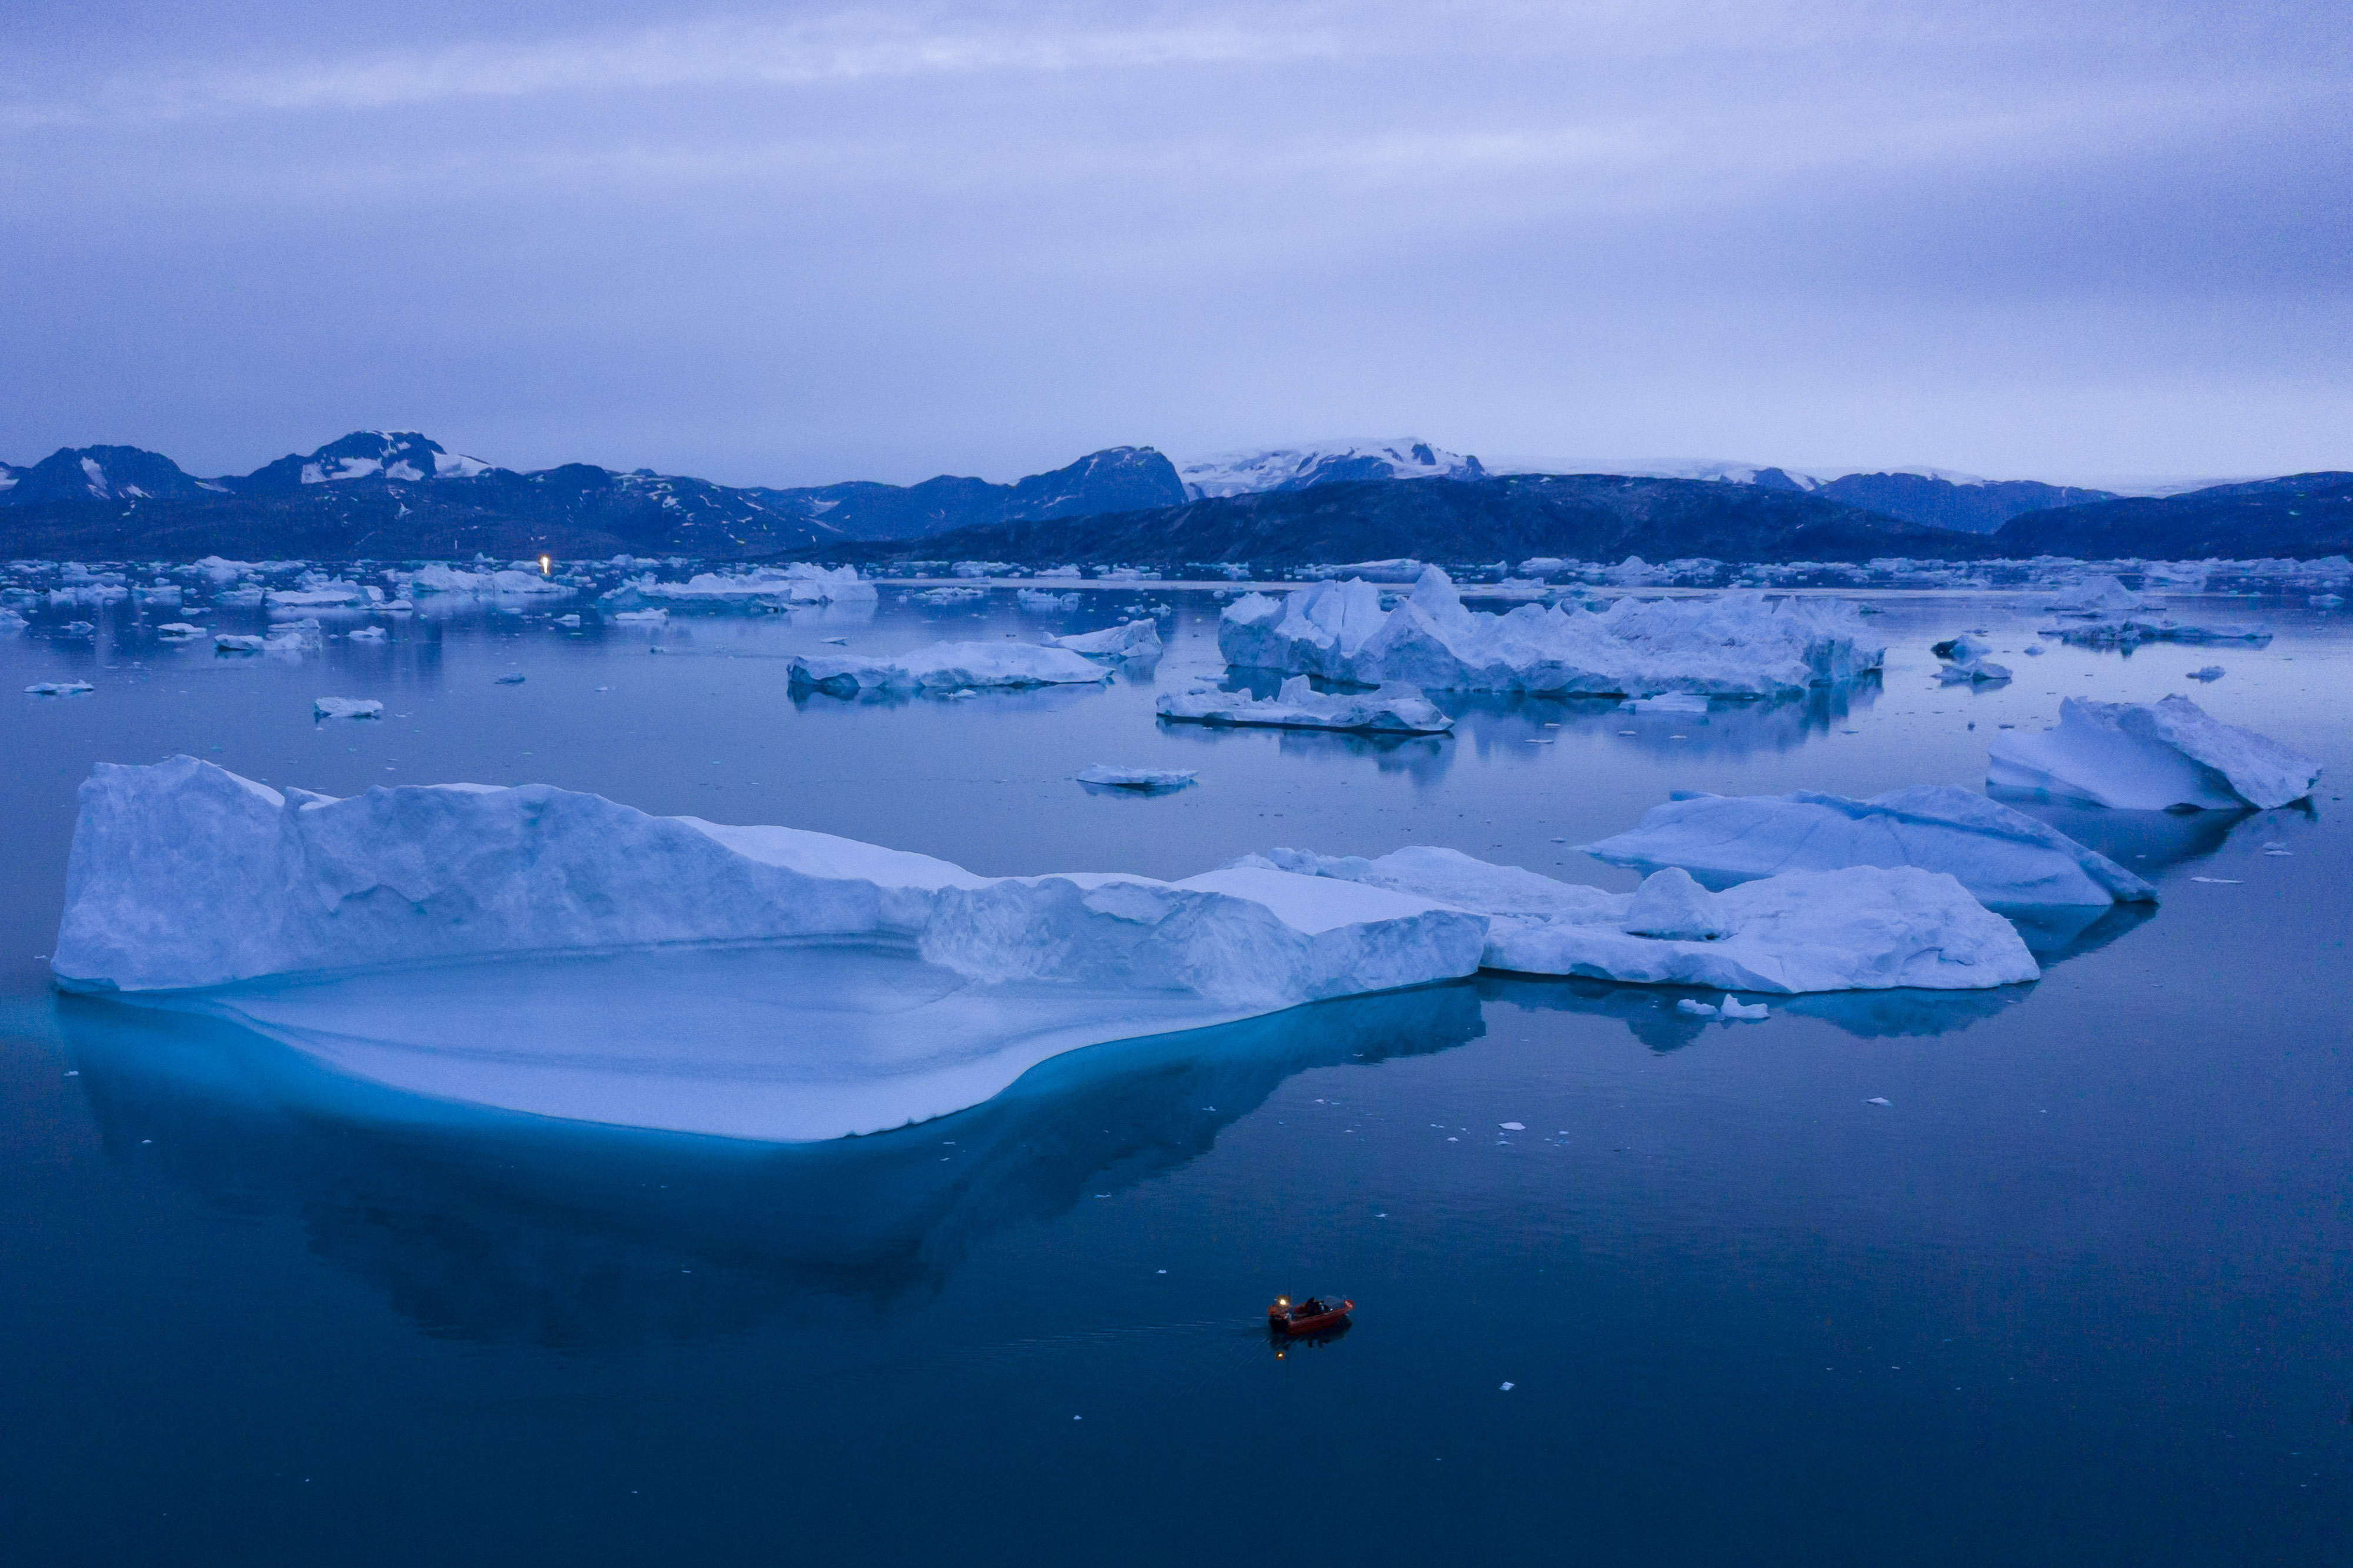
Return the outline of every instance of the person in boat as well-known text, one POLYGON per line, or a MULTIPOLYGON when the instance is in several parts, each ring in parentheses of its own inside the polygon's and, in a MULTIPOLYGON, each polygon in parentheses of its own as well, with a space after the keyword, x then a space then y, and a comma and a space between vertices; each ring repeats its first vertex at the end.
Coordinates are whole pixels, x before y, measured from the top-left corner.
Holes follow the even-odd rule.
POLYGON ((1300 1302, 1293 1310, 1293 1315, 1300 1317, 1311 1317, 1324 1312, 1326 1309, 1324 1303, 1317 1298, 1312 1296, 1300 1302))

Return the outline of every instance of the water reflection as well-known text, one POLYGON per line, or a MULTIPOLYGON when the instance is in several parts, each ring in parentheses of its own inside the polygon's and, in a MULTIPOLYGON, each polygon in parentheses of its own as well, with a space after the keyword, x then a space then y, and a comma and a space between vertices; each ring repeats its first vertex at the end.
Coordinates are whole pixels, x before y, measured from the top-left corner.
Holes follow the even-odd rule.
POLYGON ((59 997, 58 1017, 110 1157, 152 1161, 225 1211, 298 1219, 315 1254, 371 1284, 425 1331, 455 1339, 595 1350, 731 1334, 774 1317, 882 1311, 906 1293, 935 1291, 976 1240, 1186 1165, 1295 1072, 1446 1050, 1484 1032, 1477 992, 1458 984, 1310 1005, 1241 1024, 1094 1047, 1052 1058, 985 1105, 906 1131, 817 1144, 776 1147, 620 1131, 470 1110, 396 1093, 342 1077, 222 1020, 59 997))

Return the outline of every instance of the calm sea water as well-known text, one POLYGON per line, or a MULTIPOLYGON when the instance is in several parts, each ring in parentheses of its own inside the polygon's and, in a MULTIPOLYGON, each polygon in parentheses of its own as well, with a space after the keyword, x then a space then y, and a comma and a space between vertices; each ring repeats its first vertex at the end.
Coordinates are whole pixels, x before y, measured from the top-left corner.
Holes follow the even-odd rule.
POLYGON ((567 632, 539 613, 422 619, 294 661, 162 646, 121 605, 88 638, 0 641, 0 1539, 22 1563, 1458 1562, 1477 1554, 1643 1563, 2353 1562, 2353 983, 2342 789, 2353 777, 2353 635, 2343 615, 2237 600, 2217 612, 2273 626, 2269 647, 2047 653, 1998 691, 1938 689, 1928 643, 1970 626, 2017 651, 2039 619, 2029 598, 1880 598, 1894 648, 1883 681, 1842 698, 1712 716, 1623 716, 1601 703, 1454 700, 1455 737, 1404 742, 1155 727, 1155 687, 1216 668, 1212 598, 1157 589, 1172 648, 1155 671, 1091 691, 861 704, 787 693, 784 658, 839 636, 854 652, 1106 624, 1125 595, 1040 618, 1009 602, 567 632), (1996 725, 2048 723, 2063 694, 2147 700, 2174 690, 2327 761, 2316 805, 2227 820, 2073 812, 2060 821, 2162 884, 2160 912, 2035 933, 2046 977, 2000 993, 1793 1000, 1760 1025, 1704 1024, 1643 989, 1488 978, 1060 1058, 987 1106, 899 1134, 773 1148, 540 1122, 415 1100, 336 1077, 226 1026, 53 995, 46 982, 79 782, 94 763, 193 752, 252 776, 343 795, 390 782, 553 782, 661 812, 807 826, 945 857, 986 873, 1111 868, 1178 877, 1275 844, 1359 854, 1426 842, 1623 889, 1633 878, 1574 852, 1681 788, 1750 793, 1977 782, 1996 725), (1351 1332, 1278 1357, 1258 1321, 1273 1293, 1319 1289, 1359 1301, 1351 1332), (1153 800, 1088 794, 1069 778, 1092 762, 1199 769, 1198 788, 1153 800), (384 698, 381 723, 314 723, 317 695, 384 698), (71 677, 96 693, 40 701, 21 686, 71 677))

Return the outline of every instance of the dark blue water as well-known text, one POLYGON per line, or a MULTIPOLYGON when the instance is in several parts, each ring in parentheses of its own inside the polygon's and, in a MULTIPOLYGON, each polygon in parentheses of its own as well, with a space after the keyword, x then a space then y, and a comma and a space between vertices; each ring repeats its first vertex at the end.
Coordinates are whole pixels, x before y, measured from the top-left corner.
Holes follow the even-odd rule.
POLYGON ((538 616, 461 615, 290 662, 159 646, 127 606, 100 614, 95 639, 0 641, 0 844, 10 872, 0 910, 0 1542, 37 1563, 1454 1561, 1478 1554, 1647 1563, 2344 1563, 2353 1508, 2353 988, 2342 786, 2353 773, 2353 634, 2304 608, 2233 604, 2281 633, 2266 649, 2052 650, 1993 693, 1936 689, 1926 644, 1967 626, 2021 647, 2031 600, 1888 600, 1889 671, 1852 699, 1695 719, 1622 716, 1598 703, 1456 701, 1457 736, 1403 743, 1155 728, 1152 685, 1214 667, 1208 595, 1155 592, 1178 608, 1158 673, 1092 692, 879 704, 789 696, 782 655, 845 635, 853 651, 1102 624, 1103 610, 1024 618, 1008 605, 570 634, 538 616), (2068 821, 2164 887, 2160 912, 2039 934, 2046 978, 1994 994, 1806 998, 1752 1026, 1704 1024, 1637 987, 1482 979, 1059 1058, 987 1106, 905 1133, 776 1149, 530 1121, 390 1095, 216 1023, 55 996, 45 987, 78 781, 93 763, 192 752, 251 775, 343 795, 382 782, 547 780, 662 812, 808 826, 944 856, 987 873, 1103 868, 1180 876, 1274 844, 1351 853, 1429 842, 1624 888, 1567 846, 1630 826, 1670 789, 1849 791, 1977 779, 1995 724, 2049 722, 2060 694, 2147 700, 2173 689, 2326 760, 2313 812, 2068 821), (1255 1320, 1275 1292, 1327 1289, 1360 1302, 1351 1332, 1278 1357, 1255 1320), (1068 776, 1095 762, 1200 769, 1199 787, 1149 801, 1088 795, 1068 776), (313 724, 315 695, 384 697, 381 724, 313 724), (26 682, 94 680, 86 698, 19 699, 26 682))

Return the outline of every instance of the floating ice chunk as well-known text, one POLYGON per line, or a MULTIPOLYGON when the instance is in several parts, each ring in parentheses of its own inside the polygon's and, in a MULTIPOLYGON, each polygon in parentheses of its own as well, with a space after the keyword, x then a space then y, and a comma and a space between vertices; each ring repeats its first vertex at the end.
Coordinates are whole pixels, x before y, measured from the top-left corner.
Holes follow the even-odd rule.
POLYGON ((1884 1097, 1872 1097, 1864 1100, 1866 1104, 1883 1107, 1890 1107, 1892 1102, 1884 1097))
POLYGON ((203 635, 200 627, 185 623, 174 622, 162 625, 156 628, 158 637, 165 640, 177 641, 185 641, 203 635))
POLYGON ((1766 1004, 1744 1005, 1727 993, 1719 1005, 1720 1016, 1728 1020, 1761 1020, 1769 1016, 1770 1008, 1766 1004))
POLYGON ((2128 590, 2116 576, 2097 574, 2085 578, 2065 589, 2043 606, 2053 612, 2091 616, 2114 616, 2155 606, 2156 599, 2128 590))
POLYGON ((26 618, 13 609, 0 605, 0 636, 22 631, 30 624, 26 618))
POLYGON ((2174 694, 2155 704, 2105 703, 2078 698, 2063 700, 2058 726, 2043 731, 2014 731, 1997 735, 1989 746, 1989 785, 2124 809, 2277 807, 2308 795, 2321 770, 2319 763, 2251 731, 2215 721, 2187 698, 2174 694))
POLYGON ((2222 678, 2226 674, 2224 668, 2218 665, 2211 665, 2189 673, 2189 678, 2204 683, 2211 683, 2222 678))
POLYGON ((1507 1121, 1498 1124, 1503 1130, 1510 1131, 1525 1131, 1525 1124, 1515 1121, 1507 1121))
POLYGON ((988 590, 976 586, 938 586, 922 590, 909 595, 913 601, 926 605, 938 605, 964 603, 986 597, 988 590))
POLYGON ((374 719, 382 717, 384 705, 381 700, 328 697, 321 697, 314 700, 314 716, 326 719, 374 719))
POLYGON ((2040 971, 2011 922, 1984 909, 1954 878, 1913 868, 1860 868, 1783 874, 1741 884, 1714 896, 1709 911, 1729 933, 1713 941, 1679 941, 1639 936, 1627 930, 1637 897, 1561 881, 1518 868, 1493 865, 1447 848, 1416 847, 1370 860, 1280 848, 1240 862, 1391 888, 1488 916, 1488 935, 1482 967, 1531 973, 1583 975, 1643 984, 1691 985, 1723 991, 1788 993, 1898 988, 1982 989, 2038 978, 2040 971))
POLYGON ((1964 634, 1933 644, 1931 652, 1941 660, 1961 663, 1975 662, 1993 651, 1992 646, 1975 634, 1964 634))
POLYGON ((2347 602, 2342 595, 2333 593, 2323 593, 2309 596, 2308 602, 2312 606, 2321 608, 2335 608, 2342 605, 2347 602))
POLYGON ((1714 897, 1683 868, 1670 867, 1650 875, 1637 889, 1623 927, 1633 935, 1682 942, 1715 941, 1731 934, 1731 929, 1715 910, 1714 897))
POLYGON ((1109 669, 1067 649, 1018 643, 943 642, 881 659, 848 654, 809 654, 794 657, 788 674, 792 685, 847 697, 861 691, 905 691, 1099 683, 1111 679, 1109 669))
POLYGON ((2026 657, 2042 657, 2046 650, 2039 646, 2030 645, 2022 650, 2026 657))
POLYGON ((348 636, 349 642, 377 643, 387 641, 388 633, 385 627, 375 626, 355 628, 348 636))
POLYGON ((350 800, 272 790, 189 757, 145 768, 101 764, 84 787, 53 972, 68 989, 144 994, 336 971, 344 978, 164 1000, 229 1014, 352 1070, 434 1093, 554 1114, 750 1137, 812 1138, 886 1128, 977 1103, 1047 1057, 1088 1044, 1230 1021, 1314 1000, 1461 977, 1477 966, 1485 923, 1476 915, 1391 889, 1242 867, 1170 883, 1111 872, 987 879, 944 861, 815 833, 655 817, 597 797, 536 785, 375 788, 350 800))
POLYGON ((1682 867, 1716 887, 1793 870, 1825 870, 1852 866, 1912 866, 1952 875, 1978 900, 1992 905, 2092 905, 2155 900, 2157 889, 2144 879, 2031 816, 1976 793, 1948 784, 1905 789, 1864 800, 1811 792, 1773 796, 1694 795, 1652 807, 1635 829, 1583 847, 1586 852, 1615 865, 1682 867))
POLYGON ((525 673, 517 671, 500 675, 494 679, 494 683, 514 685, 525 683, 527 677, 525 673))
POLYGON ((1972 659, 1968 661, 1947 663, 1940 667, 1938 676, 1940 682, 1947 684, 1996 684, 2010 681, 2013 677, 2013 672, 2006 667, 1989 660, 1972 659))
POLYGON ((1715 1005, 1705 1004, 1691 998, 1683 998, 1677 1002, 1677 1011, 1698 1016, 1717 1016, 1719 1010, 1715 1005))
POLYGON ((2260 647, 2270 644, 2273 636, 2267 628, 2235 625, 2183 623, 2168 617, 2098 618, 2076 624, 2042 627, 2039 635, 2056 637, 2072 645, 2106 648, 2129 648, 2154 642, 2200 645, 2228 642, 2242 642, 2260 647))
POLYGON ((1649 698, 1630 699, 1620 703, 1620 708, 1625 711, 1690 715, 1705 714, 1709 710, 1708 698, 1693 693, 1674 692, 1649 698))
POLYGON ((1276 697, 1260 701, 1247 695, 1201 687, 1186 693, 1162 693, 1155 709, 1163 719, 1216 726, 1293 728, 1398 734, 1437 734, 1451 730, 1454 721, 1436 709, 1419 689, 1406 685, 1387 686, 1366 694, 1320 694, 1313 690, 1308 676, 1302 675, 1284 679, 1276 697))
POLYGON ((578 613, 571 613, 556 617, 554 624, 567 628, 579 628, 583 624, 583 618, 578 613))
POLYGON ((854 566, 829 568, 797 563, 780 567, 758 567, 741 572, 696 574, 684 584, 657 582, 649 574, 627 583, 599 602, 609 609, 636 609, 653 600, 689 608, 763 610, 824 604, 875 603, 879 595, 873 584, 860 580, 854 566))
POLYGON ((1164 647, 1155 620, 1146 618, 1091 633, 1047 638, 1049 645, 1087 656, 1114 658, 1152 658, 1160 655, 1164 647))
POLYGON ((263 652, 266 639, 259 636, 230 634, 216 634, 214 638, 216 653, 237 654, 263 652))
POLYGON ((1143 793, 1166 793, 1187 787, 1197 780, 1197 772, 1192 770, 1154 770, 1114 767, 1098 763, 1075 776, 1077 782, 1093 786, 1113 787, 1143 793))
POLYGON ((670 614, 666 608, 655 607, 644 609, 617 611, 608 617, 617 624, 634 625, 659 625, 667 622, 670 614))
POLYGON ((345 581, 332 581, 300 588, 269 590, 265 602, 274 610, 335 607, 367 602, 367 594, 361 585, 345 581))
POLYGON ((1016 599, 1020 610, 1031 613, 1060 613, 1078 609, 1083 601, 1083 595, 1076 591, 1060 593, 1025 588, 1017 591, 1016 599))
POLYGON ((28 685, 24 689, 26 694, 41 697, 64 697, 89 694, 96 689, 92 684, 81 681, 42 681, 28 685))
POLYGON ((1603 611, 1525 605, 1502 616, 1468 611, 1444 572, 1425 569, 1409 598, 1385 612, 1379 590, 1361 579, 1324 583, 1281 596, 1250 594, 1226 607, 1218 643, 1228 662, 1366 685, 1398 681, 1430 689, 1510 690, 1648 697, 1672 691, 1748 697, 1802 693, 1809 686, 1852 679, 1881 667, 1885 650, 1849 603, 1817 600, 1769 601, 1760 593, 1735 593, 1704 600, 1619 601, 1603 611))

